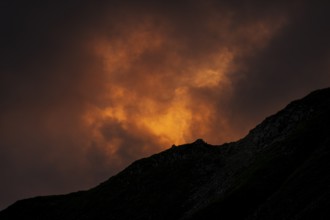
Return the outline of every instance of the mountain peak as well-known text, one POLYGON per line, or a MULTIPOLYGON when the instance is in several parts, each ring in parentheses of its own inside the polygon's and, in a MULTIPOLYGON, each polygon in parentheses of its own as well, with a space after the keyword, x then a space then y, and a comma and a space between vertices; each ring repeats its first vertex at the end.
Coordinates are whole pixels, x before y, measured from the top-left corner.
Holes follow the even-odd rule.
POLYGON ((207 142, 206 142, 201 138, 196 139, 194 142, 188 144, 178 145, 178 146, 174 144, 173 143, 172 148, 179 147, 189 146, 190 147, 196 147, 201 146, 199 147, 204 147, 208 145, 207 142))
POLYGON ((203 139, 199 138, 198 140, 197 138, 195 142, 193 142, 194 145, 203 146, 207 144, 203 139))
POLYGON ((27 218, 42 219, 62 219, 66 220, 79 219, 212 219, 216 217, 223 219, 329 219, 330 215, 328 208, 330 204, 330 159, 330 88, 316 91, 302 99, 292 102, 285 108, 274 115, 267 118, 244 138, 239 141, 218 146, 208 144, 202 139, 198 139, 192 143, 176 146, 154 155, 136 161, 121 172, 98 186, 88 191, 59 196, 40 197, 19 201, 0 213, 0 219, 23 219, 27 218))

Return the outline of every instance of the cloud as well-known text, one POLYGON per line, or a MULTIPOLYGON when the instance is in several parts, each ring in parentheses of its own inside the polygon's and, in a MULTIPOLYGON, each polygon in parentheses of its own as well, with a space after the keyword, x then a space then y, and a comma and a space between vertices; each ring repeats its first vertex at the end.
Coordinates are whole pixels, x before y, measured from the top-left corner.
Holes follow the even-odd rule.
POLYGON ((147 156, 169 147, 173 144, 180 144, 202 138, 211 143, 218 144, 240 138, 252 127, 266 116, 284 106, 288 101, 303 95, 308 91, 329 85, 329 32, 327 27, 328 15, 324 7, 311 4, 307 1, 266 3, 238 1, 191 1, 187 2, 157 1, 123 1, 93 2, 72 0, 49 3, 39 1, 27 2, 13 1, 2 3, 1 25, 5 34, 1 35, 0 88, 1 107, 0 112, 0 171, 3 180, 0 186, 3 195, 0 208, 19 198, 44 194, 62 193, 91 187, 113 175, 136 159, 147 156))

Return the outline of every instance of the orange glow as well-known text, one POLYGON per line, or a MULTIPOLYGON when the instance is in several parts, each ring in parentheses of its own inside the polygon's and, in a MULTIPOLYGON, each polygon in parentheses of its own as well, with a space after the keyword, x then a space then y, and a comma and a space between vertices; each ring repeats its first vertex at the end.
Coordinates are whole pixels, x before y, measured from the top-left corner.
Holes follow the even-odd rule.
POLYGON ((186 105, 187 98, 184 90, 179 88, 175 90, 175 95, 173 99, 165 111, 159 111, 156 101, 147 102, 143 104, 145 107, 146 112, 138 121, 138 123, 148 128, 151 133, 159 137, 161 142, 168 145, 171 143, 179 144, 185 142, 189 129, 192 118, 192 113, 186 105))
MULTIPOLYGON (((116 121, 125 132, 134 135, 140 135, 153 139, 158 146, 165 149, 173 144, 180 144, 192 141, 197 138, 204 138, 208 141, 219 142, 235 136, 231 134, 229 129, 222 131, 220 136, 214 129, 228 127, 225 113, 215 105, 216 99, 220 99, 229 94, 231 85, 228 74, 232 70, 237 67, 233 65, 233 61, 237 55, 241 56, 244 53, 250 53, 252 48, 259 48, 255 45, 264 46, 270 38, 270 36, 284 23, 279 21, 277 25, 270 27, 263 23, 237 29, 237 33, 228 34, 228 38, 235 34, 244 39, 247 43, 243 45, 233 45, 230 38, 227 44, 210 54, 205 54, 204 60, 199 60, 195 63, 179 54, 183 48, 169 36, 166 29, 154 26, 147 22, 122 31, 124 35, 111 39, 98 37, 92 45, 94 53, 103 60, 106 92, 103 97, 105 105, 97 107, 91 107, 86 114, 86 122, 93 129, 94 139, 103 142, 108 148, 108 153, 114 157, 122 143, 121 136, 112 135, 111 140, 106 140, 100 132, 103 123, 107 121, 116 121), (208 90, 210 94, 214 93, 214 98, 201 95, 203 90, 208 90), (227 90, 226 95, 220 92, 227 90)), ((146 151, 150 151, 149 146, 140 146, 146 151)), ((224 22, 223 26, 229 26, 228 22, 224 22)), ((214 27, 210 22, 210 28, 214 27)))

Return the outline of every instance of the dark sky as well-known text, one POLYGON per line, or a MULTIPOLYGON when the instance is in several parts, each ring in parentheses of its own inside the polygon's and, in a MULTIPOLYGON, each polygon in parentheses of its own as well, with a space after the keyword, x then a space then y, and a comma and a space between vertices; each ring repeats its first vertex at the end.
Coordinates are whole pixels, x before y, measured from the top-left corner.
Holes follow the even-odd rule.
POLYGON ((209 0, 189 1, 90 1, 83 0, 29 1, 2 0, 0 4, 0 115, 0 210, 19 199, 39 195, 64 193, 89 188, 107 179, 135 160, 163 150, 174 144, 181 144, 201 138, 212 144, 218 144, 239 139, 267 116, 278 111, 290 101, 305 95, 313 90, 330 86, 330 19, 329 6, 321 1, 216 1, 209 0))

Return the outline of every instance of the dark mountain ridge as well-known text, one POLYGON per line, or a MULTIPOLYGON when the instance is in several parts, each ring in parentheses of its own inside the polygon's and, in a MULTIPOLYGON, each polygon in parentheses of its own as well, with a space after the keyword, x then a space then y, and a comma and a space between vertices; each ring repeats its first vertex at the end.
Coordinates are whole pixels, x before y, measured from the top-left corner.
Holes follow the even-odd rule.
POLYGON ((121 172, 91 190, 73 193, 66 195, 39 197, 18 201, 0 213, 0 219, 114 219, 330 219, 330 191, 330 88, 313 92, 304 98, 293 102, 276 114, 267 118, 244 138, 236 142, 224 144, 220 146, 209 145, 201 139, 189 144, 175 146, 158 154, 136 161, 121 172))

